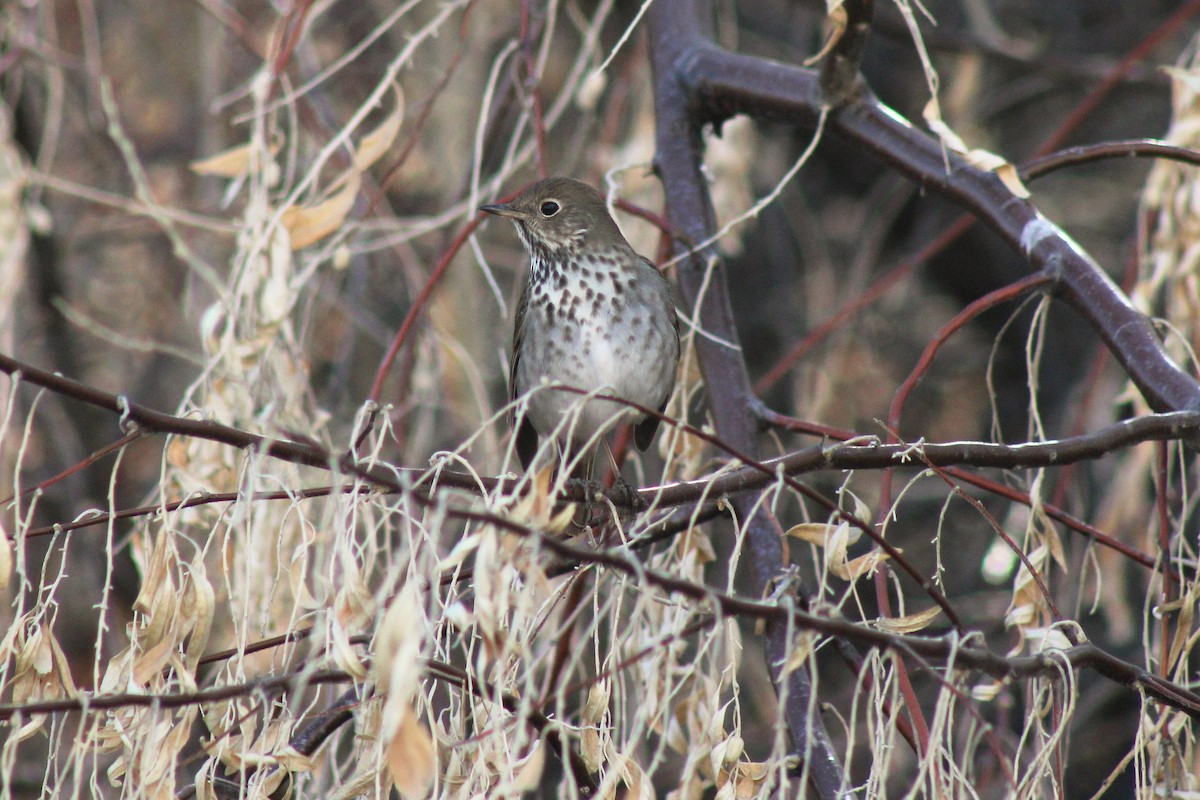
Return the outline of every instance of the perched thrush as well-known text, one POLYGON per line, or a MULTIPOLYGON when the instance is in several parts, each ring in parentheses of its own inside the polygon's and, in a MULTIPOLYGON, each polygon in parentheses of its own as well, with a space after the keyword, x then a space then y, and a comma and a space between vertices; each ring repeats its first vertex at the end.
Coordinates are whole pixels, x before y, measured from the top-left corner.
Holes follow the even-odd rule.
POLYGON ((622 420, 636 423, 635 442, 640 451, 649 447, 660 420, 611 401, 585 400, 579 393, 539 387, 543 381, 621 398, 661 412, 673 389, 680 350, 677 320, 667 281, 649 260, 637 254, 624 238, 600 194, 586 184, 560 176, 537 182, 507 204, 481 206, 481 210, 511 219, 532 260, 530 271, 516 310, 510 378, 511 398, 521 398, 534 389, 516 433, 516 450, 523 466, 528 467, 537 453, 539 436, 555 436, 564 459, 582 456, 576 476, 588 479, 594 447, 582 450, 622 420))

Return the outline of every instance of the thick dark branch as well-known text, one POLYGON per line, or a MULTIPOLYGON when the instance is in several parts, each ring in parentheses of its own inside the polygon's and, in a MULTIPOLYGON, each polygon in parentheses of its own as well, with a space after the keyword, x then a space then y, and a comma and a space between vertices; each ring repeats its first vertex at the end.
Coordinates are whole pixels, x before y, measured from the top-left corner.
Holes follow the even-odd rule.
POLYGON ((874 440, 810 446, 777 458, 763 460, 760 465, 743 466, 719 476, 645 489, 647 498, 656 497, 661 505, 672 506, 697 499, 705 488, 712 497, 762 489, 777 482, 780 474, 791 476, 822 471, 875 470, 891 468, 907 464, 919 466, 925 464, 936 467, 965 466, 980 468, 1018 469, 1061 466, 1104 457, 1124 448, 1148 441, 1172 441, 1200 437, 1200 411, 1184 411, 1139 417, 1117 423, 1088 434, 1051 441, 1010 444, 975 441, 887 444, 874 440))
MULTIPOLYGON (((674 244, 676 256, 685 256, 677 273, 689 309, 701 326, 694 339, 708 389, 712 416, 719 436, 733 447, 751 455, 756 451, 756 421, 750 410, 754 397, 734 321, 724 268, 712 246, 698 251, 688 243, 709 241, 716 229, 715 217, 702 172, 701 128, 704 122, 693 88, 680 79, 680 66, 692 57, 688 51, 703 42, 699 18, 688 4, 656 3, 649 12, 652 60, 655 80, 656 137, 656 169, 663 184, 669 221, 684 234, 674 244)), ((805 668, 785 673, 781 670, 791 649, 786 619, 767 622, 765 653, 774 679, 786 690, 788 700, 783 714, 793 743, 808 768, 811 785, 822 800, 830 800, 842 794, 842 767, 819 718, 811 716, 812 685, 805 668)), ((785 565, 779 526, 765 510, 754 515, 752 497, 743 496, 733 501, 738 516, 746 524, 746 543, 755 591, 764 596, 785 565)))
POLYGON ((860 68, 873 18, 873 0, 847 0, 838 11, 845 15, 844 28, 822 65, 820 76, 822 89, 828 102, 833 105, 839 105, 852 99, 864 86, 860 73, 860 68))
MULTIPOLYGON (((971 167, 929 135, 917 129, 866 91, 831 111, 828 129, 877 157, 922 186, 958 203, 999 235, 1036 270, 1043 270, 1056 278, 1056 292, 1090 322, 1155 411, 1200 410, 1200 384, 1170 360, 1149 320, 1136 310, 1107 274, 1058 227, 1044 218, 1030 201, 1015 196, 996 174, 971 167)), ((816 71, 724 51, 695 33, 676 35, 668 60, 656 56, 660 70, 669 69, 695 118, 717 123, 736 112, 812 126, 827 103, 816 71)), ((694 0, 663 0, 655 5, 663 16, 673 19, 695 15, 694 0)))

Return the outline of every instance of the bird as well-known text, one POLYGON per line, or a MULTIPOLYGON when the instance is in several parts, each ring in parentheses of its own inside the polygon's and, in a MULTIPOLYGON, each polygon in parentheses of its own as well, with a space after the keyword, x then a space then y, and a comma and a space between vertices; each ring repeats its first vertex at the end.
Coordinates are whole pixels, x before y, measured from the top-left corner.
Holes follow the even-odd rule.
POLYGON ((680 352, 678 322, 670 284, 654 264, 631 247, 610 214, 603 195, 585 183, 567 177, 550 177, 534 183, 506 204, 483 205, 479 210, 511 220, 530 258, 530 268, 516 309, 509 380, 510 400, 528 397, 526 412, 515 419, 517 456, 526 470, 534 462, 541 437, 554 437, 562 464, 576 463, 572 476, 590 481, 596 442, 621 421, 634 423, 634 442, 641 452, 650 447, 661 419, 611 401, 583 398, 581 394, 539 387, 545 382, 616 397, 662 413, 674 388, 680 352))

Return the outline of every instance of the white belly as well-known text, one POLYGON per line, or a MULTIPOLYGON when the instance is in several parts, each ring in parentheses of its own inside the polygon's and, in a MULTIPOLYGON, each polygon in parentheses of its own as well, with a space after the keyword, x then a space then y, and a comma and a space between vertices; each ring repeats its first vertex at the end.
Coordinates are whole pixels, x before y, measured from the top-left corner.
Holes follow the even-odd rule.
POLYGON ((554 383, 591 393, 615 396, 656 411, 665 401, 674 383, 676 358, 673 326, 660 309, 624 307, 619 313, 607 306, 574 321, 555 318, 548 320, 558 324, 528 325, 516 376, 517 396, 530 394, 528 413, 537 433, 579 446, 624 421, 635 421, 644 415, 638 410, 609 401, 589 400, 582 394, 550 388, 554 383), (669 351, 670 359, 652 359, 649 354, 669 351))

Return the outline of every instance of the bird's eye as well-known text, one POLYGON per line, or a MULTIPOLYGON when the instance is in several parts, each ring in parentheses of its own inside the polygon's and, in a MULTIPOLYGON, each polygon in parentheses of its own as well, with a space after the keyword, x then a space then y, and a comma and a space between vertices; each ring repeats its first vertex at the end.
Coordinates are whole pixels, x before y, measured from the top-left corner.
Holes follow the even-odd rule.
POLYGON ((550 200, 541 204, 540 211, 544 217, 550 217, 556 214, 560 209, 560 204, 552 200, 550 200))

